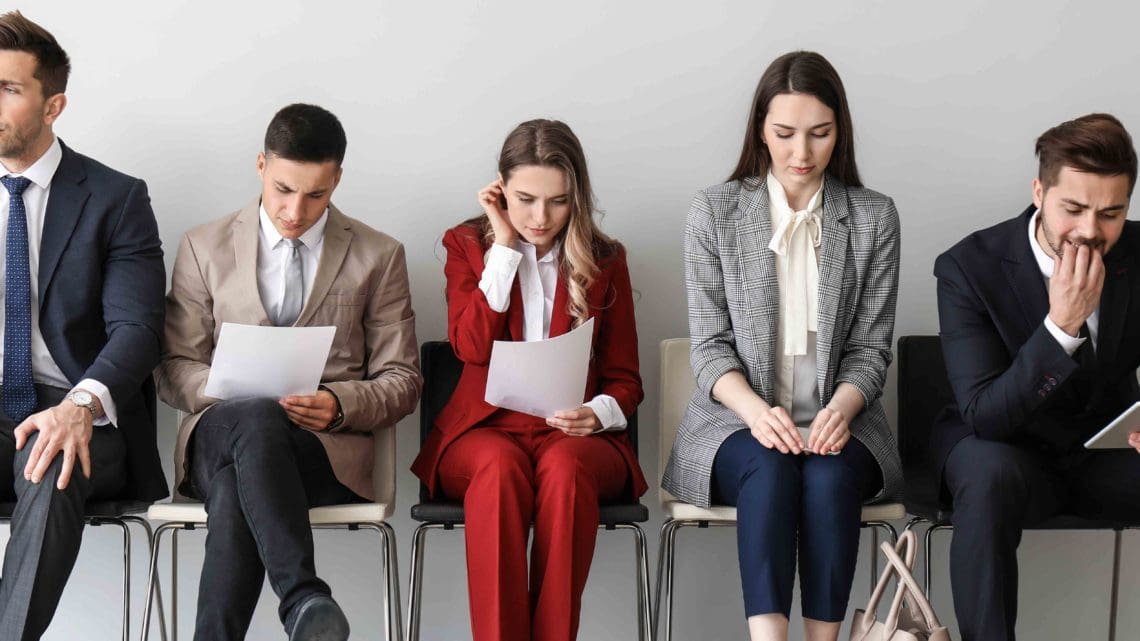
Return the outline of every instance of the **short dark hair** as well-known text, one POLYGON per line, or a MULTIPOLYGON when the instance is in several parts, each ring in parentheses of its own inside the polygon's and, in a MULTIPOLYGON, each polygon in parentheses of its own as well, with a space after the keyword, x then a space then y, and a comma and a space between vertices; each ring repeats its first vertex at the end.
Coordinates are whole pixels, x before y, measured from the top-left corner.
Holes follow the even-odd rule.
POLYGON ((1107 176, 1125 175, 1128 179, 1130 196, 1137 180, 1137 156, 1130 134, 1116 117, 1103 113, 1093 113, 1060 124, 1043 133, 1037 140, 1035 151, 1039 159, 1039 179, 1046 189, 1056 184, 1062 167, 1069 167, 1077 171, 1107 176))
POLYGON ((319 106, 306 104, 293 104, 283 108, 275 114, 266 131, 264 146, 265 154, 296 161, 321 163, 332 160, 339 166, 343 163, 346 149, 346 135, 341 123, 334 114, 319 106))
POLYGON ((25 17, 17 10, 0 15, 0 50, 27 52, 34 56, 37 63, 33 77, 40 81, 44 98, 65 92, 70 71, 70 62, 67 54, 60 46, 53 35, 41 26, 25 17))
POLYGON ((771 154, 762 139, 764 122, 772 99, 777 95, 790 94, 806 94, 815 97, 835 113, 837 134, 836 144, 826 171, 846 185, 852 187, 862 187, 855 160, 853 124, 843 84, 835 68, 820 54, 808 51, 797 51, 782 55, 771 63, 760 79, 754 95, 740 158, 728 180, 741 180, 751 177, 765 178, 771 166, 771 154))

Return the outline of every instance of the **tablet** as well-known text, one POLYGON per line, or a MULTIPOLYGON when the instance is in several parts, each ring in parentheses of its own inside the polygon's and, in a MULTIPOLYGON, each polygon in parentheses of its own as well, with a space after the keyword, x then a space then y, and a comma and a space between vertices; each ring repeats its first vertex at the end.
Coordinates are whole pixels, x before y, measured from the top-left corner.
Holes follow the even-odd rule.
POLYGON ((1133 432, 1140 431, 1140 402, 1137 402, 1124 412, 1107 426, 1085 443, 1085 449, 1132 449, 1128 442, 1129 435, 1133 432))

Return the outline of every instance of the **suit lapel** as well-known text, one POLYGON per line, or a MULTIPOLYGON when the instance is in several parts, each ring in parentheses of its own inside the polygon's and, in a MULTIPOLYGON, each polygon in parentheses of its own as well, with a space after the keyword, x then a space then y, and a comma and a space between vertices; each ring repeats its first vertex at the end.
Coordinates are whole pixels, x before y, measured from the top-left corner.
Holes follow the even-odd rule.
POLYGON ((1035 208, 1031 206, 1019 219, 1020 223, 1013 226, 1008 251, 1003 260, 1005 275, 1017 301, 1025 323, 1025 337, 1033 332, 1044 319, 1048 311, 1048 293, 1039 267, 1029 244, 1028 233, 1029 218, 1033 215, 1035 208))
POLYGON ((553 305, 549 335, 552 338, 569 332, 572 319, 568 311, 568 288, 563 274, 561 269, 559 269, 553 305))
POLYGON ((828 375, 832 370, 830 361, 835 333, 835 322, 837 318, 846 266, 849 231, 847 222, 848 204, 846 185, 825 173, 824 198, 819 259, 819 292, 817 328, 817 381, 822 402, 826 404, 830 400, 832 385, 828 375))
POLYGON ((257 279, 257 265, 260 235, 260 197, 243 208, 233 222, 232 232, 235 260, 235 276, 237 280, 240 297, 238 303, 244 310, 240 317, 251 319, 252 324, 266 325, 271 324, 267 313, 263 306, 257 279))
POLYGON ((1105 260, 1106 273, 1100 308, 1098 335, 1096 352, 1100 363, 1107 363, 1109 356, 1117 353, 1117 348, 1122 338, 1125 322, 1128 317, 1134 257, 1128 254, 1118 255, 1111 251, 1105 260))
POLYGON ((322 244, 321 254, 310 294, 295 325, 300 326, 307 325, 326 297, 345 259, 353 236, 350 222, 334 205, 330 204, 322 244))
POLYGON ((779 289, 774 254, 768 247, 772 234, 768 191, 764 180, 760 179, 754 189, 748 189, 753 185, 747 181, 742 187, 737 205, 741 215, 736 222, 736 240, 741 281, 748 304, 745 314, 749 322, 749 329, 758 345, 758 363, 748 364, 759 368, 759 382, 763 384, 760 394, 770 405, 774 400, 774 362, 779 316, 779 289))
POLYGON ((43 232, 41 237, 38 286, 38 299, 41 305, 46 299, 45 295, 60 259, 73 233, 90 193, 83 185, 86 178, 86 173, 79 157, 60 141, 62 156, 60 164, 52 178, 48 202, 46 206, 43 232))

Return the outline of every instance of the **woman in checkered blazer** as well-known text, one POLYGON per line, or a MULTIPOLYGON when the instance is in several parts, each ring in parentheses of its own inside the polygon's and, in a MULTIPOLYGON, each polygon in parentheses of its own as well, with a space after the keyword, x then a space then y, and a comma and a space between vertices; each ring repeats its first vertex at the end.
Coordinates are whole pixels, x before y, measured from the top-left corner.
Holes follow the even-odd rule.
POLYGON ((902 479, 897 449, 880 401, 889 363, 897 294, 900 222, 892 199, 862 187, 855 161, 851 118, 841 79, 826 59, 813 52, 794 52, 777 58, 764 73, 756 91, 740 161, 728 182, 699 191, 691 206, 685 230, 685 266, 693 366, 698 388, 689 404, 663 478, 663 487, 679 498, 702 507, 715 503, 737 506, 740 568, 751 639, 786 639, 798 557, 806 639, 837 639, 854 575, 862 503, 895 493, 902 479))

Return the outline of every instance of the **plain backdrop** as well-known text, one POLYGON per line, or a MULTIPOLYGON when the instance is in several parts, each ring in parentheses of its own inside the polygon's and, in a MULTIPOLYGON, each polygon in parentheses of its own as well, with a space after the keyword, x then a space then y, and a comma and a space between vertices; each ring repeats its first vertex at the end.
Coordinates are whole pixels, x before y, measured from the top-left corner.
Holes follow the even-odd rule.
MULTIPOLYGON (((813 49, 828 57, 844 79, 853 113, 859 164, 866 185, 894 197, 902 219, 902 265, 896 336, 937 333, 933 257, 970 231, 1013 216, 1029 204, 1035 136, 1058 122, 1092 111, 1109 111, 1140 132, 1140 57, 1135 28, 1140 11, 1128 3, 1068 2, 732 2, 348 2, 301 0, 94 2, 39 0, 17 7, 54 33, 73 59, 68 106, 55 130, 72 148, 147 181, 170 266, 180 237, 188 228, 232 212, 258 195, 255 161, 268 120, 279 107, 298 101, 318 103, 341 117, 349 142, 343 180, 333 199, 342 210, 406 244, 419 341, 445 338, 441 234, 478 210, 475 193, 493 178, 499 145, 515 123, 539 116, 568 121, 583 142, 607 231, 626 244, 635 289, 645 401, 640 411, 643 466, 654 487, 644 500, 653 511, 646 529, 655 559, 661 515, 657 505, 658 342, 687 333, 681 252, 683 220, 694 191, 725 179, 738 156, 752 92, 768 62, 791 49, 813 49)), ((1021 545, 1021 637, 1033 639, 1103 638, 1106 634, 1111 560, 1111 533, 1031 533, 1021 545)), ((746 634, 732 529, 683 530, 678 551, 677 639, 744 639, 746 634)), ((119 541, 117 530, 91 527, 48 639, 115 639, 119 624, 119 541)), ((348 614, 358 639, 380 638, 379 544, 367 534, 317 533, 317 566, 348 614)), ((580 639, 632 639, 635 633, 633 544, 626 533, 602 533, 584 600, 580 639)), ((427 558, 423 639, 469 639, 462 534, 432 533, 427 558)), ((407 468, 418 447, 416 415, 399 423, 397 530, 404 597, 413 524, 407 516, 419 486, 407 468)), ((179 633, 190 638, 204 533, 181 536, 179 633)), ((1140 585, 1140 536, 1125 534, 1120 639, 1140 626, 1134 596, 1140 585)), ((934 603, 943 620, 954 626, 946 553, 950 534, 941 533, 934 603)), ((250 639, 283 638, 273 595, 267 586, 251 627, 250 639)), ((175 428, 172 411, 163 410, 158 439, 169 467, 175 428)), ((867 577, 864 545, 850 607, 867 601, 867 577)), ((135 548, 135 629, 141 611, 144 552, 135 548)), ((894 416, 894 368, 886 393, 889 415, 894 416)), ((798 603, 793 610, 793 638, 800 638, 798 603)))

